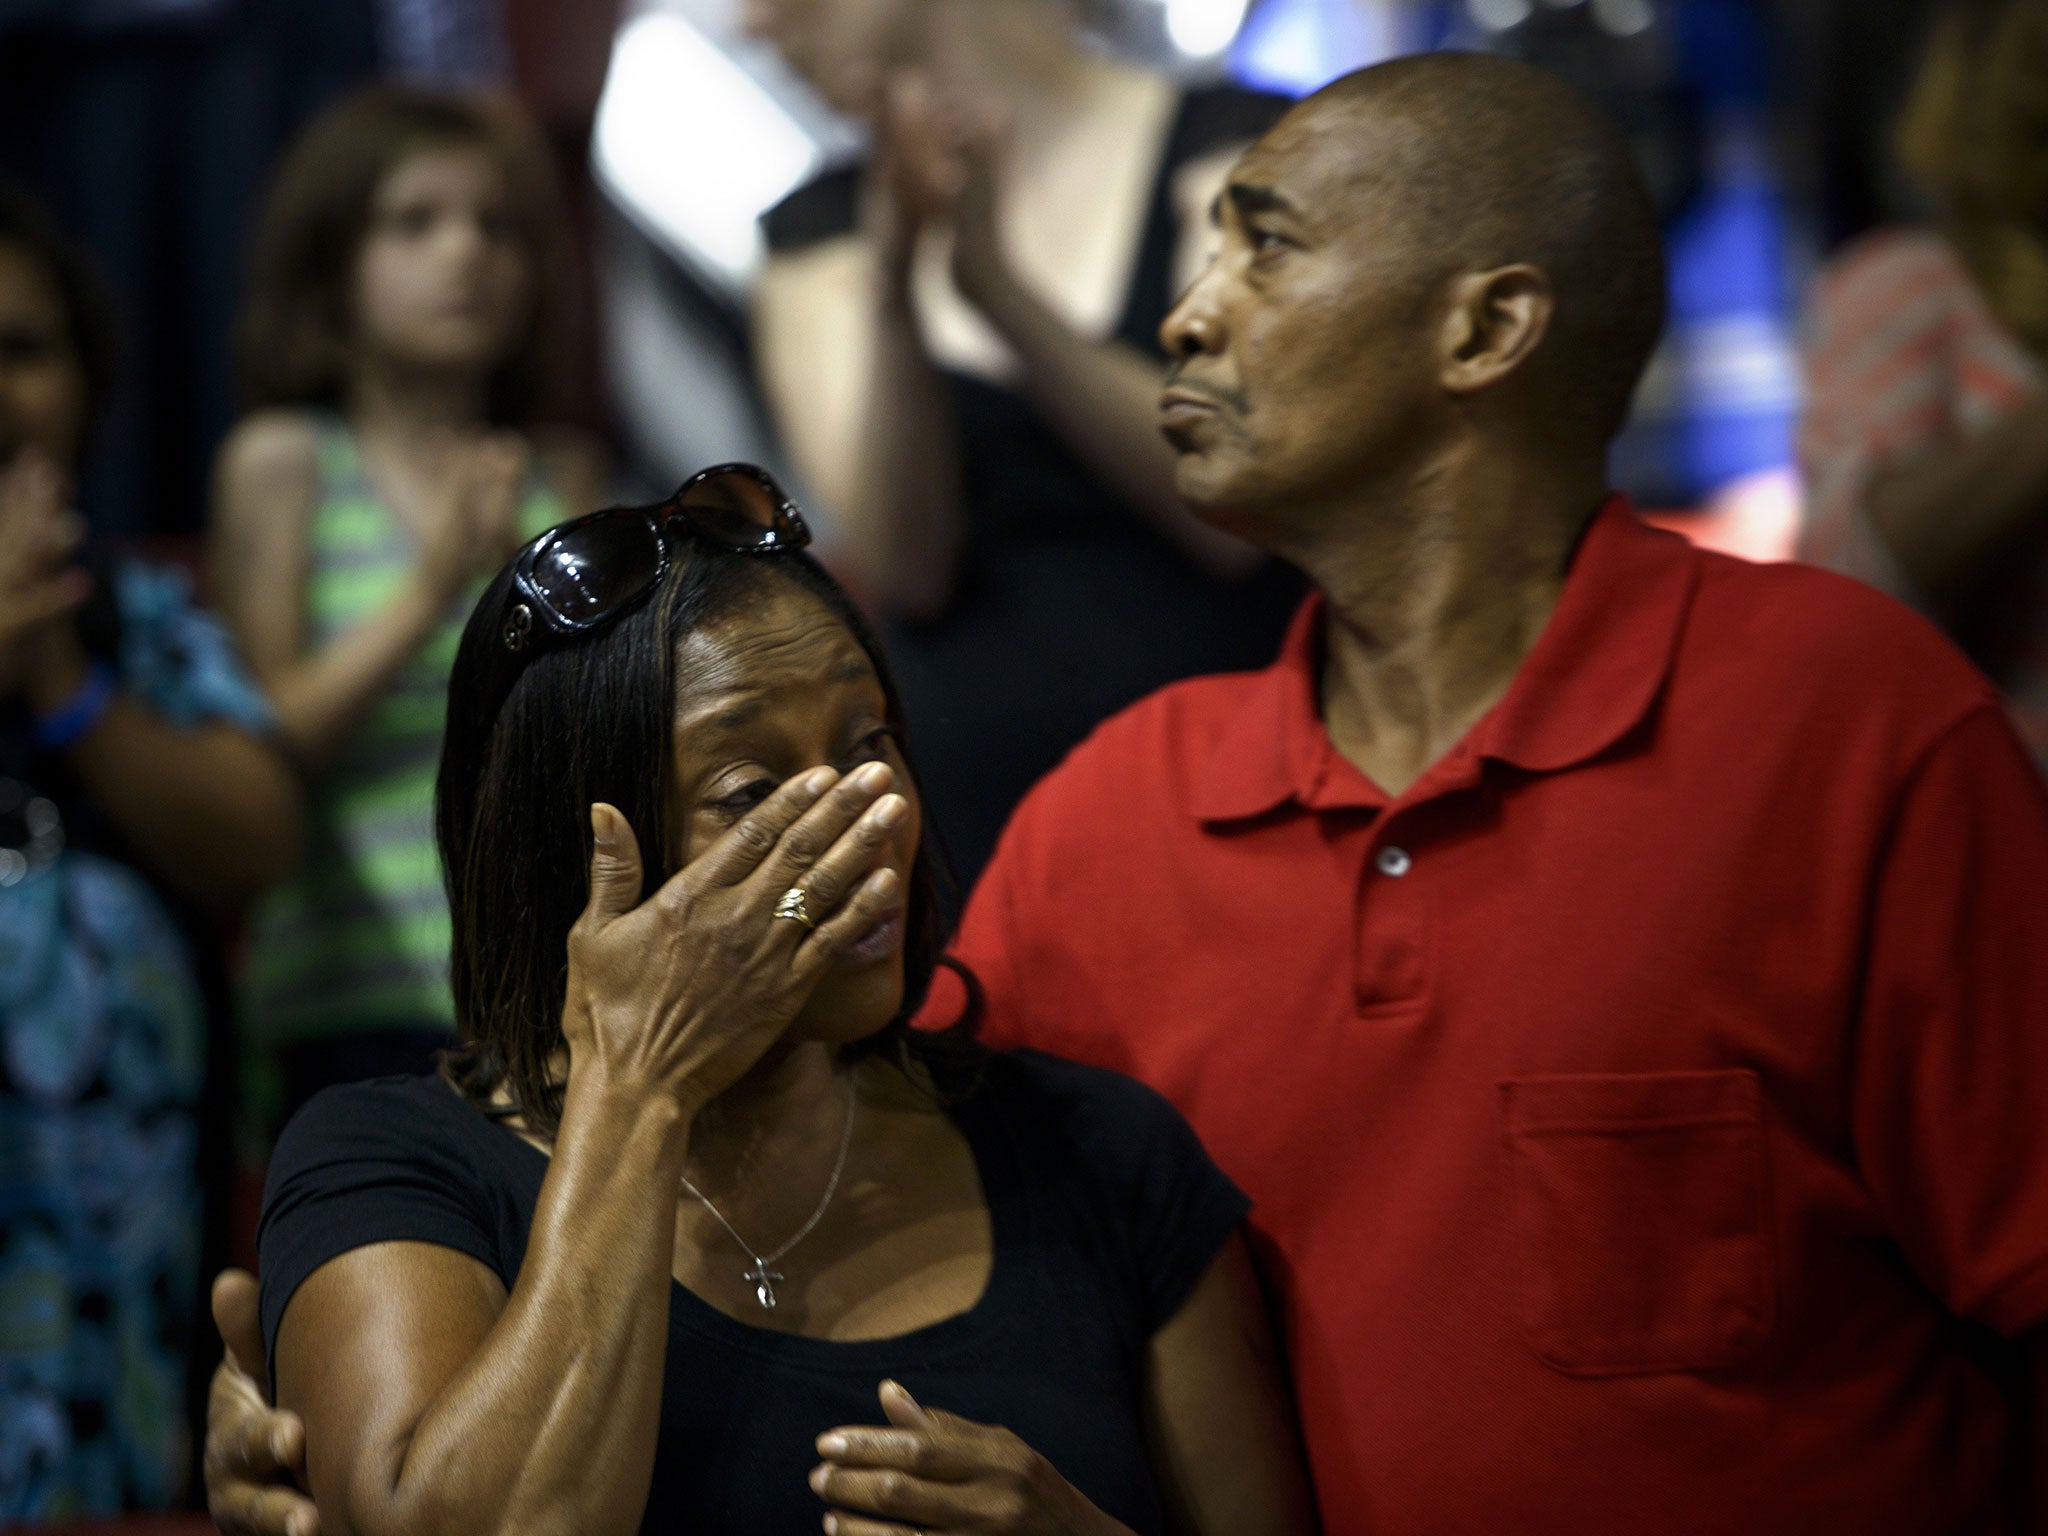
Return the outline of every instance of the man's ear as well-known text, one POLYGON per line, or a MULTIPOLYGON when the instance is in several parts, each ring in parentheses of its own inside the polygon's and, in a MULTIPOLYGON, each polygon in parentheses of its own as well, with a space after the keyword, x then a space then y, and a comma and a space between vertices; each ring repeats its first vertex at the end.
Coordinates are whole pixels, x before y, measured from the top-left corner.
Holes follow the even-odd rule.
POLYGON ((1492 387, 1523 366, 1545 337, 1555 311, 1555 295, 1547 275, 1535 266, 1520 264, 1461 275, 1453 281, 1439 340, 1439 380, 1453 395, 1473 395, 1492 387))

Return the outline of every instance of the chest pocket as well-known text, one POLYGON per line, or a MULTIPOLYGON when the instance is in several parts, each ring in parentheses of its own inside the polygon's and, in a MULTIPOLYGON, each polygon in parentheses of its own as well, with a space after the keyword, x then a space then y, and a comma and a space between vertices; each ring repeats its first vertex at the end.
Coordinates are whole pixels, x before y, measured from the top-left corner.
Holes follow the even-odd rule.
POLYGON ((1775 1280, 1760 1084, 1752 1071, 1725 1070, 1643 1074, 1536 1077, 1500 1085, 1511 1181, 1511 1218, 1521 1326, 1530 1345, 1549 1366, 1572 1375, 1608 1375, 1710 1370, 1735 1365, 1768 1336, 1775 1317, 1775 1280))

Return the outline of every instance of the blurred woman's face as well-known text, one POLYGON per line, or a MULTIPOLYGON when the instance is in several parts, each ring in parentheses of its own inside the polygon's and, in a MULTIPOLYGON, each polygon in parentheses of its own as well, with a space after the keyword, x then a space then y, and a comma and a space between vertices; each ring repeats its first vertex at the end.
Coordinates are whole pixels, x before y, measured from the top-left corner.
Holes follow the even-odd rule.
POLYGON ((480 146, 452 144, 423 149, 396 164, 376 189, 357 263, 354 300, 358 341, 376 354, 408 365, 439 370, 491 370, 515 347, 534 303, 535 273, 516 226, 504 171, 494 156, 480 146))
POLYGON ((37 447, 66 474, 76 475, 82 458, 89 403, 89 388, 85 368, 56 282, 35 256, 20 247, 0 242, 0 460, 9 459, 20 447, 37 447))
POLYGON ((870 113, 889 69, 904 61, 905 46, 922 0, 744 0, 743 23, 748 33, 772 43, 796 72, 809 82, 835 110, 853 115, 870 113))
MULTIPOLYGON (((823 764, 848 772, 873 761, 890 765, 911 812, 898 824, 882 867, 895 869, 906 897, 922 831, 920 808, 901 749, 887 723, 887 703, 874 667, 850 631, 813 594, 779 580, 741 613, 693 632, 679 647, 669 812, 678 866, 696 858, 786 780, 823 764)), ((885 1028, 902 1006, 907 908, 899 908, 855 942, 821 981, 791 1027, 790 1038, 845 1044, 885 1028)))

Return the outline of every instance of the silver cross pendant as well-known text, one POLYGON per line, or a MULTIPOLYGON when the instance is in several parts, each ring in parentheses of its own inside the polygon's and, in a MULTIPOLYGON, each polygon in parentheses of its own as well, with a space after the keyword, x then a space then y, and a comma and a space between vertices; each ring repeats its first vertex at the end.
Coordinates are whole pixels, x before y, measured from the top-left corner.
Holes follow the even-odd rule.
POLYGON ((754 1286, 757 1300, 762 1309, 772 1310, 778 1304, 773 1284, 786 1278, 782 1273, 772 1270, 766 1260, 757 1257, 752 1267, 744 1273, 742 1278, 754 1286))

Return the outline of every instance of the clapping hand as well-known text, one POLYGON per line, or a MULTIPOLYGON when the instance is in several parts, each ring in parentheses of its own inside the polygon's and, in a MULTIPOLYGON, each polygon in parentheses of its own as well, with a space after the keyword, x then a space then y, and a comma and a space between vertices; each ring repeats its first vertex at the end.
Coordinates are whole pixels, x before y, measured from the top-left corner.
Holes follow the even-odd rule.
POLYGON ((867 209, 868 224, 882 254, 885 272, 906 275, 924 229, 937 225, 949 226, 953 236, 953 275, 964 296, 974 300, 985 284, 1008 271, 1000 246, 996 169, 1005 132, 1002 123, 986 110, 965 108, 942 99, 921 73, 905 70, 890 76, 875 114, 875 153, 867 209))
POLYGON ((955 140, 957 188, 949 208, 953 233, 952 275, 959 292, 972 303, 985 304, 989 294, 1013 275, 1001 243, 997 175, 1004 129, 996 119, 984 114, 965 120, 955 140))
POLYGON ((906 69, 892 74, 883 84, 873 117, 874 154, 862 212, 881 256, 884 271, 900 279, 908 274, 922 231, 945 216, 960 188, 961 168, 953 149, 952 115, 943 108, 924 74, 906 69))
POLYGON ((433 492, 423 507, 416 560, 417 575, 443 605, 464 597, 471 583, 500 567, 520 544, 518 516, 531 456, 525 441, 515 433, 498 433, 478 438, 450 441, 440 448, 433 492))
POLYGON ((1130 1536, 1129 1530, 1094 1507, 1045 1460, 1010 1431, 920 1406, 902 1386, 885 1381, 879 1397, 890 1427, 846 1426, 820 1436, 816 1447, 825 1460, 811 1475, 811 1488, 832 1507, 823 1524, 830 1536, 1044 1536, 1130 1536))

